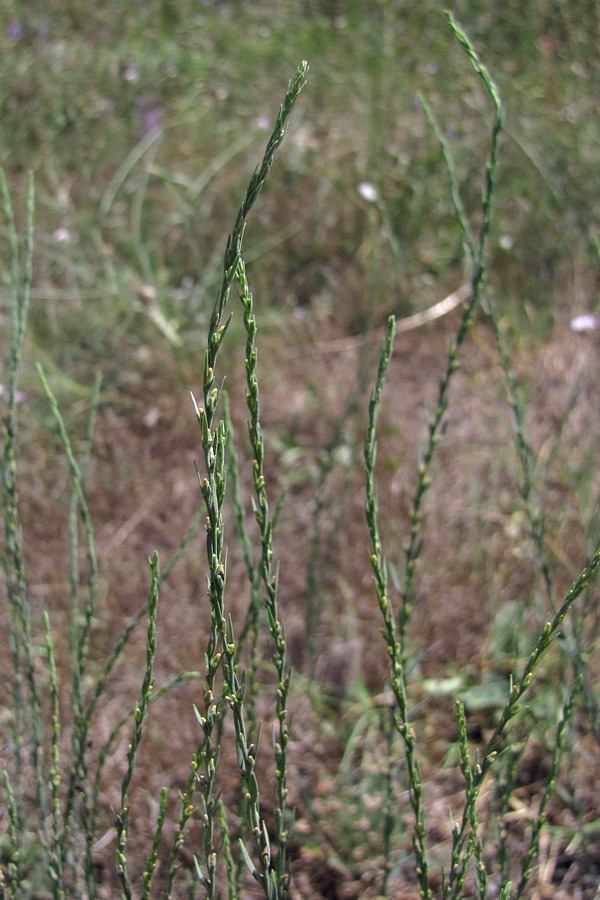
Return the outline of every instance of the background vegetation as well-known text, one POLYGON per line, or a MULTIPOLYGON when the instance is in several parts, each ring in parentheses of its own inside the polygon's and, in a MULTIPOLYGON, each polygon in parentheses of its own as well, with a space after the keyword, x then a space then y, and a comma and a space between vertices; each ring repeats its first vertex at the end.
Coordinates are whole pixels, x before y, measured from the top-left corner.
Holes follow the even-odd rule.
MULTIPOLYGON (((262 154, 284 86, 301 58, 310 60, 310 80, 293 115, 288 136, 249 223, 245 257, 259 324, 261 398, 271 497, 286 495, 278 517, 279 596, 293 671, 289 789, 298 819, 289 850, 297 897, 377 897, 384 856, 382 793, 390 776, 384 687, 388 669, 370 568, 361 457, 368 403, 388 314, 407 320, 470 282, 440 146, 426 121, 418 94, 425 96, 452 150, 468 216, 477 230, 491 114, 489 100, 434 2, 166 2, 86 4, 4 1, 0 42, 0 149, 20 233, 25 230, 26 170, 33 169, 36 187, 35 254, 28 333, 19 389, 20 504, 36 666, 46 672, 42 611, 49 610, 59 678, 68 671, 70 470, 33 363, 42 362, 79 460, 86 455, 95 375, 102 372, 93 449, 85 463, 85 493, 96 535, 98 603, 90 623, 87 691, 147 596, 149 555, 168 560, 202 502, 192 463, 203 454, 187 392, 202 395, 204 337, 221 278, 223 247, 249 176, 262 154)), ((423 508, 423 540, 406 648, 414 723, 421 749, 432 871, 447 863, 453 828, 448 812, 463 808, 453 696, 465 702, 471 746, 485 745, 506 697, 508 675, 522 664, 539 629, 598 545, 598 333, 573 331, 572 317, 597 312, 600 227, 597 199, 600 18, 596 3, 451 4, 497 81, 507 109, 489 255, 489 275, 497 301, 497 330, 512 361, 516 393, 509 393, 493 320, 484 308, 463 347, 447 424, 423 508)), ((513 725, 520 766, 511 795, 491 784, 485 796, 496 871, 526 853, 556 744, 556 725, 577 669, 585 679, 571 719, 533 880, 535 896, 593 897, 599 879, 597 587, 576 607, 564 640, 553 647, 526 714, 513 725)), ((393 587, 403 566, 419 455, 460 312, 459 308, 435 322, 398 335, 380 411, 377 469, 380 523, 393 587)), ((128 855, 133 883, 141 878, 162 785, 167 784, 173 818, 199 735, 192 704, 203 705, 198 680, 180 683, 150 711, 133 781, 128 855)), ((209 618, 203 541, 196 539, 161 587, 155 681, 203 668, 209 618)), ((147 641, 142 625, 108 679, 90 735, 92 757, 139 695, 147 641)), ((106 762, 94 856, 100 896, 115 896, 115 829, 130 733, 122 732, 106 762)), ((243 320, 237 309, 221 352, 235 432, 246 435, 243 320)), ((395 813, 389 896, 412 897, 418 892, 410 848, 410 818, 400 802, 395 813)), ((227 567, 232 613, 241 620, 247 601, 244 559, 231 540, 227 567)), ((32 896, 45 896, 47 872, 35 843, 25 866, 32 896)), ((8 358, 10 311, 7 273, 0 308, 2 359, 8 358)), ((250 455, 239 443, 243 506, 251 490, 250 455)), ((258 692, 258 715, 270 719, 269 695, 258 692)), ((5 626, 2 668, 8 678, 12 663, 5 626)), ((403 783, 400 755, 392 777, 403 783)), ((258 677, 273 681, 267 662, 258 677)), ((9 729, 9 700, 0 712, 9 729)))

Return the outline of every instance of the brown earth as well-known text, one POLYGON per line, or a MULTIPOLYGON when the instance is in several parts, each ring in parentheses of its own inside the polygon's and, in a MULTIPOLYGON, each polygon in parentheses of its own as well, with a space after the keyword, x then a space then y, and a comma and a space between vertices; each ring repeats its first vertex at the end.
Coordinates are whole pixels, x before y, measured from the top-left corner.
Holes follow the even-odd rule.
MULTIPOLYGON (((363 338, 340 335, 326 318, 315 328, 301 318, 283 326, 276 318, 261 329, 259 367, 270 496, 287 491, 274 545, 280 565, 280 601, 293 669, 290 802, 298 811, 291 851, 295 898, 378 897, 382 840, 372 830, 385 749, 368 696, 383 697, 387 665, 368 559, 360 446, 382 329, 368 339, 368 374, 360 387, 359 410, 349 416, 323 488, 315 538, 315 487, 327 462, 326 448, 357 373, 363 338)), ((423 768, 432 870, 449 861, 449 812, 462 808, 462 782, 450 749, 456 734, 452 700, 426 681, 460 675, 477 684, 490 671, 508 675, 489 635, 497 611, 510 601, 529 599, 524 629, 547 616, 515 483, 518 473, 501 365, 489 322, 481 317, 463 350, 461 369, 453 384, 446 432, 433 468, 433 486, 426 496, 424 542, 417 582, 419 599, 410 623, 410 644, 414 651, 412 703, 423 768)), ((100 568, 99 604, 91 639, 90 671, 109 654, 118 635, 143 603, 149 583, 148 558, 156 548, 164 566, 201 502, 193 462, 201 457, 199 436, 187 389, 199 387, 200 373, 153 349, 146 360, 133 360, 130 382, 100 407, 93 455, 86 470, 87 496, 94 522, 100 568)), ((546 550, 560 598, 584 562, 594 536, 584 532, 600 487, 597 464, 600 363, 598 336, 576 334, 559 321, 550 342, 516 356, 517 375, 528 385, 530 438, 541 459, 552 463, 544 490, 548 521, 546 550), (576 390, 579 398, 555 450, 553 438, 576 390)), ((386 554, 401 572, 418 450, 423 447, 427 411, 433 408, 448 343, 461 315, 457 310, 439 322, 397 337, 379 421, 378 492, 386 554)), ((576 717, 576 737, 561 770, 561 792, 552 799, 540 849, 540 866, 528 896, 539 898, 592 898, 600 871, 600 747, 584 710, 576 717)), ((28 580, 35 619, 44 607, 50 611, 61 671, 65 672, 68 606, 66 514, 69 475, 52 439, 25 423, 20 479, 28 580)), ((203 704, 199 681, 179 685, 150 712, 133 786, 129 855, 132 878, 141 872, 161 785, 168 786, 174 811, 200 731, 191 704, 203 704)), ((156 685, 184 670, 202 670, 208 616, 203 538, 200 532, 165 584, 160 595, 156 685)), ((145 657, 145 629, 139 626, 108 683, 93 729, 91 758, 125 710, 133 706, 139 693, 145 657)), ((552 732, 548 730, 527 747, 524 776, 505 815, 512 834, 510 850, 516 861, 547 772, 552 732)), ((127 738, 124 734, 107 765, 102 801, 104 820, 97 861, 105 880, 100 896, 115 897, 113 810, 118 809, 127 738)), ((228 363, 228 385, 242 462, 242 489, 249 509, 242 350, 228 363)), ((229 516, 228 602, 235 622, 240 622, 249 595, 229 516)), ((417 897, 408 841, 389 897, 417 897)), ((554 691, 569 663, 555 651, 539 688, 554 691)), ((470 727, 474 748, 489 734, 493 710, 473 712, 470 727)), ((235 763, 223 776, 224 797, 236 797, 235 763)), ((410 809, 404 793, 398 797, 398 818, 410 828, 410 809)), ((270 817, 270 773, 263 770, 264 812, 270 817)), ((263 769, 268 771, 270 727, 263 727, 263 769)), ((258 702, 268 724, 272 709, 266 687, 258 702)), ((592 644, 588 649, 590 671, 600 675, 599 658, 592 644)), ((590 607, 583 627, 598 628, 598 610, 590 607)), ((482 818, 493 794, 490 784, 482 797, 482 818)), ((193 867, 194 830, 184 860, 193 867)), ((271 674, 268 664, 260 676, 268 685, 271 674)), ((249 886, 242 896, 259 896, 249 886)))

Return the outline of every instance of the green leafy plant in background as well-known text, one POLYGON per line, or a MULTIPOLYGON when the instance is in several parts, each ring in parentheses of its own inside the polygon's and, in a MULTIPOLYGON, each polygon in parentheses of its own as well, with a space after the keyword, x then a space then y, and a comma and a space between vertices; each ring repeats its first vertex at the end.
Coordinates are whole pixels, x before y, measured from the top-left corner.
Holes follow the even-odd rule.
MULTIPOLYGON (((17 394, 32 276, 33 184, 29 186, 24 247, 21 255, 7 183, 1 184, 9 241, 9 284, 12 314, 6 413, 4 417, 2 483, 5 541, 2 557, 10 618, 13 675, 8 762, 3 769, 6 832, 1 885, 7 897, 25 897, 45 889, 54 897, 97 896, 94 857, 104 765, 122 728, 131 728, 115 824, 117 839, 115 864, 123 896, 153 897, 159 857, 164 860, 164 896, 242 896, 250 874, 256 890, 271 900, 291 895, 289 845, 294 813, 289 807, 290 667, 279 593, 274 541, 279 505, 270 500, 257 372, 256 312, 247 276, 243 244, 247 217, 262 189, 307 73, 304 62, 291 82, 261 162, 253 174, 226 245, 219 290, 209 322, 202 368, 202 396, 193 400, 204 460, 198 474, 204 509, 193 519, 170 562, 161 569, 156 554, 151 558, 149 593, 99 671, 89 669, 90 630, 98 602, 95 538, 84 489, 86 462, 91 452, 101 382, 94 384, 84 449, 78 460, 57 402, 43 369, 37 369, 68 467, 72 491, 69 522, 71 548, 68 683, 61 686, 50 614, 43 615, 45 675, 40 675, 24 564, 17 490, 17 394), (154 677, 160 587, 204 522, 210 615, 197 626, 206 636, 201 702, 195 712, 200 734, 170 839, 164 839, 168 792, 163 787, 139 885, 133 880, 128 852, 132 784, 147 716, 153 703, 182 680, 200 677, 187 671, 155 690, 154 677), (233 287, 239 290, 245 333, 245 367, 255 539, 247 527, 237 455, 218 357, 232 318, 225 310, 233 287), (99 700, 117 660, 125 658, 132 633, 143 620, 147 623, 145 668, 137 702, 114 726, 90 769, 88 745, 99 700), (250 592, 244 621, 235 624, 227 603, 227 542, 225 509, 229 489, 250 592), (227 807, 220 788, 228 741, 232 742, 239 786, 237 800, 227 807), (273 754, 265 754, 256 697, 270 690, 273 754), (272 685, 256 684, 264 621, 272 656, 272 685), (81 572, 78 517, 82 525, 87 570, 81 572), (266 816, 260 799, 271 793, 273 813, 266 816), (184 874, 182 859, 191 848, 193 867, 184 874), (68 713, 62 710, 64 693, 68 696, 68 713), (256 767, 264 758, 268 775, 256 767)), ((492 100, 494 111, 478 233, 470 228, 447 140, 425 101, 424 110, 440 145, 449 175, 452 200, 471 271, 471 290, 448 354, 417 475, 402 573, 391 578, 383 549, 375 484, 376 422, 392 352, 396 322, 390 316, 371 402, 365 441, 366 515, 372 546, 369 554, 390 668, 382 706, 367 710, 364 729, 381 728, 389 766, 374 781, 382 793, 380 894, 393 896, 399 843, 411 839, 414 878, 421 896, 453 898, 471 895, 488 896, 492 886, 502 898, 525 896, 547 808, 579 692, 584 692, 590 711, 595 703, 576 630, 567 630, 569 613, 595 579, 600 562, 598 547, 563 598, 557 601, 545 555, 544 520, 534 501, 534 459, 526 431, 524 409, 487 275, 488 244, 503 108, 494 82, 458 23, 450 16, 451 28, 492 100), (452 812, 452 837, 448 862, 435 872, 428 841, 423 748, 413 716, 413 671, 408 629, 416 605, 415 588, 422 545, 424 499, 435 476, 433 464, 450 405, 450 391, 462 348, 480 305, 488 312, 499 344, 515 426, 515 444, 522 471, 519 487, 538 570, 552 609, 512 674, 491 733, 474 758, 470 750, 464 701, 456 701, 456 752, 465 790, 461 810, 452 812), (564 644, 576 677, 559 714, 549 772, 514 886, 506 845, 500 839, 491 857, 480 817, 480 798, 485 779, 497 778, 500 816, 514 787, 519 757, 509 738, 553 641, 566 633, 564 644), (397 828, 402 791, 406 791, 412 819, 402 835, 397 828)), ((330 453, 340 441, 334 428, 330 453)))

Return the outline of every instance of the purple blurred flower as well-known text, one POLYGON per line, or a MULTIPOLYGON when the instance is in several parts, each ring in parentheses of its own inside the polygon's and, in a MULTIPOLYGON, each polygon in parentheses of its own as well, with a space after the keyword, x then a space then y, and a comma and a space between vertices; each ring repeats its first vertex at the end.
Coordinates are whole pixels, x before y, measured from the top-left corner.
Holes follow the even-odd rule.
MULTIPOLYGON (((0 399, 5 398, 8 400, 8 388, 4 385, 0 383, 0 399)), ((22 402, 25 398, 25 393, 19 390, 15 390, 15 399, 16 403, 22 402)))
POLYGON ((38 39, 42 42, 48 40, 50 33, 50 26, 48 18, 44 16, 40 21, 38 25, 37 31, 37 35, 38 39))
POLYGON ((138 103, 138 112, 140 124, 139 133, 140 139, 151 134, 155 134, 159 132, 161 128, 163 116, 163 111, 160 105, 153 99, 146 98, 138 103))
POLYGON ((17 20, 13 19, 8 25, 7 29, 7 33, 10 39, 14 41, 18 41, 23 35, 23 30, 21 25, 17 20))

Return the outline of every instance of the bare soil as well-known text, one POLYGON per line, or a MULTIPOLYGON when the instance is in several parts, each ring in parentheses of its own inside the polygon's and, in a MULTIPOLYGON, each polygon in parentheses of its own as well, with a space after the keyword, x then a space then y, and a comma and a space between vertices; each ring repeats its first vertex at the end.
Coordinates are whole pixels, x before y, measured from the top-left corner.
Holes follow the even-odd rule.
MULTIPOLYGON (((360 446, 382 329, 368 340, 368 381, 361 387, 360 410, 349 422, 322 492, 315 540, 315 488, 327 459, 325 451, 357 371, 364 339, 348 334, 341 341, 333 321, 320 321, 317 336, 301 319, 284 328, 276 318, 259 333, 259 370, 271 497, 287 490, 274 545, 280 564, 280 601, 293 669, 290 803, 298 812, 291 848, 294 896, 300 898, 356 898, 380 896, 381 839, 370 831, 379 799, 375 786, 386 756, 365 697, 383 697, 387 663, 370 573, 360 446)), ((462 805, 462 782, 450 749, 456 734, 452 698, 425 689, 426 681, 465 674, 475 683, 492 670, 502 673, 502 656, 490 645, 490 628, 502 604, 531 597, 530 627, 546 614, 515 482, 519 475, 501 366, 489 323, 482 317, 467 342, 452 392, 446 432, 433 469, 433 485, 425 500, 424 542, 409 637, 414 653, 412 704, 423 769, 432 869, 449 862, 450 818, 462 805)), ((87 495, 94 522, 100 566, 99 605, 92 635, 90 671, 109 654, 118 635, 143 603, 149 584, 148 558, 156 548, 164 565, 201 502, 193 461, 201 466, 199 436, 187 389, 200 386, 200 366, 178 364, 166 352, 150 350, 148 359, 120 381, 119 394, 100 406, 93 456, 87 468, 87 495)), ((517 374, 528 385, 530 438, 542 460, 555 453, 545 489, 548 557, 560 598, 584 562, 593 538, 582 526, 599 491, 598 456, 600 359, 598 336, 574 334, 565 322, 557 324, 551 341, 516 355, 517 374), (576 390, 579 400, 566 422, 560 446, 554 451, 553 438, 576 390)), ((443 320, 397 338, 379 422, 378 475, 382 530, 388 559, 401 571, 417 456, 424 444, 426 413, 434 406, 448 342, 458 322, 457 310, 443 320)), ((600 747, 584 709, 578 712, 573 744, 561 767, 560 792, 552 798, 530 898, 592 898, 600 876, 600 747)), ((28 581, 36 617, 45 607, 50 611, 61 671, 66 672, 68 607, 66 514, 69 478, 49 430, 34 429, 24 421, 20 480, 28 581)), ((151 710, 133 787, 129 858, 132 878, 141 873, 161 786, 167 784, 174 813, 199 735, 192 704, 202 705, 201 681, 191 681, 176 688, 151 710)), ((208 617, 203 537, 199 533, 161 591, 156 686, 184 670, 202 670, 208 617)), ((140 689, 145 652, 142 626, 110 678, 94 727, 92 757, 123 712, 134 704, 140 689)), ((522 780, 505 814, 515 862, 527 836, 549 763, 551 731, 528 746, 522 780)), ((97 854, 105 898, 116 897, 113 812, 118 806, 127 737, 124 733, 107 767, 102 801, 104 821, 97 854)), ((228 385, 242 463, 242 485, 249 510, 242 349, 228 365, 228 385)), ((235 622, 242 619, 248 593, 229 518, 228 600, 235 622)), ((418 897, 407 839, 389 897, 418 897)), ((469 724, 474 748, 489 734, 494 710, 473 711, 469 724)), ((258 704, 266 719, 262 742, 264 769, 268 769, 271 708, 267 687, 258 704)), ((569 672, 568 658, 557 651, 549 661, 548 684, 560 684, 560 669, 569 672)), ((223 775, 223 796, 236 798, 235 764, 223 775)), ((405 793, 398 797, 398 819, 410 828, 410 809, 405 793)), ((270 773, 264 772, 264 811, 270 816, 270 773)), ((193 830, 183 862, 192 867, 197 835, 193 830)), ((600 672, 597 648, 589 648, 588 662, 596 677, 600 672)), ((598 611, 589 614, 588 628, 598 623, 598 611)), ((271 674, 267 663, 261 675, 267 685, 271 674)), ((481 802, 490 803, 491 785, 481 802)))

